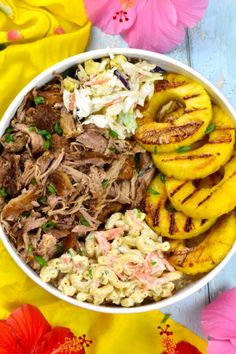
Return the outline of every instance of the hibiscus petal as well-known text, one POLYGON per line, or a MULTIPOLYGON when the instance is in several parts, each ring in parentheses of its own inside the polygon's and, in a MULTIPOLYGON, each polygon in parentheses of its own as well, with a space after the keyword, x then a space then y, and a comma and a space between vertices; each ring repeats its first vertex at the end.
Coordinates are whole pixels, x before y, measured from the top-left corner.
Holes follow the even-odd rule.
POLYGON ((236 288, 234 288, 229 290, 222 293, 219 297, 206 307, 202 312, 201 318, 203 333, 208 336, 212 337, 215 339, 236 339, 236 311, 235 307, 236 299, 236 288))
POLYGON ((19 343, 24 353, 31 353, 35 350, 36 345, 40 340, 42 336, 52 329, 40 311, 35 307, 31 305, 23 305, 15 310, 8 318, 6 321, 7 325, 11 328, 12 334, 17 342, 19 343))
POLYGON ((126 1, 112 0, 85 0, 85 6, 87 14, 92 23, 106 33, 111 34, 117 34, 131 27, 135 21, 138 13, 140 11, 147 1, 148 0, 135 0, 127 2, 131 4, 126 9, 125 5, 126 1))
POLYGON ((56 349, 60 346, 60 344, 64 343, 66 338, 73 338, 74 336, 72 332, 67 328, 63 327, 55 327, 49 332, 44 335, 38 344, 35 350, 35 354, 50 354, 56 349))
POLYGON ((208 0, 171 0, 176 9, 179 23, 187 27, 193 27, 204 15, 208 5, 208 0))
POLYGON ((235 354, 236 352, 236 346, 232 345, 229 341, 222 341, 214 340, 210 340, 208 344, 208 348, 207 353, 210 354, 226 354, 224 353, 231 354, 235 354))
POLYGON ((11 332, 11 331, 10 327, 6 324, 6 321, 0 321, 0 353, 3 354, 24 354, 24 351, 21 351, 17 350, 17 348, 15 340, 11 332))
POLYGON ((125 39, 128 43, 130 47, 135 47, 161 52, 168 52, 181 43, 184 38, 185 34, 184 30, 177 24, 177 15, 176 10, 170 0, 157 0, 153 1, 148 1, 141 11, 138 13, 136 21, 133 26, 123 33, 122 34, 125 39))

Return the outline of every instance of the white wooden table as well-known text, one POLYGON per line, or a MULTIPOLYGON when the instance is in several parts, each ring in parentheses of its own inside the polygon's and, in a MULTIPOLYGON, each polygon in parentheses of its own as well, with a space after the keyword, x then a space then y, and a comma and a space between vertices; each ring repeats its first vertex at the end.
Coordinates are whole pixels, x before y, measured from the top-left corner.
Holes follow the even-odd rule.
MULTIPOLYGON (((168 55, 189 65, 202 74, 220 89, 236 109, 236 0, 209 0, 209 6, 205 18, 197 27, 192 30, 187 31, 186 35, 185 42, 174 51, 168 55)), ((222 272, 206 286, 193 295, 175 305, 164 308, 162 312, 171 313, 174 319, 180 322, 199 334, 201 334, 200 321, 200 312, 202 307, 210 301, 220 292, 225 289, 230 288, 236 285, 236 254, 222 272)), ((103 33, 96 28, 93 28, 90 41, 88 46, 88 50, 99 48, 114 47, 127 47, 127 44, 118 36, 110 36, 103 33)), ((231 192, 236 194, 236 191, 231 192)))

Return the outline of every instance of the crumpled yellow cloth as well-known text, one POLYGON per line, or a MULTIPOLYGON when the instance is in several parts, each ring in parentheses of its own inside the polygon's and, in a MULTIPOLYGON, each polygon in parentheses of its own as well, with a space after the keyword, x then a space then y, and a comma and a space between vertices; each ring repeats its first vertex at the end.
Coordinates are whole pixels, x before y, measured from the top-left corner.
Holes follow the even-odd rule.
MULTIPOLYGON (((86 349, 86 354, 159 354, 163 353, 174 354, 198 354, 198 351, 187 351, 188 343, 192 343, 202 354, 206 354, 206 342, 181 325, 175 322, 169 318, 163 322, 166 318, 162 312, 156 311, 142 314, 126 315, 113 315, 97 313, 81 309, 60 301, 39 287, 22 272, 10 257, 0 241, 0 320, 6 318, 12 310, 24 303, 30 303, 38 307, 46 317, 50 324, 68 327, 77 335, 86 334, 86 338, 94 340, 92 346, 86 349)), ((25 84, 47 67, 67 57, 83 51, 88 41, 90 26, 85 13, 82 0, 7 0, 0 0, 0 44, 6 44, 5 48, 0 51, 0 118, 11 101, 25 84)))
POLYGON ((30 303, 39 307, 51 325, 58 325, 68 327, 77 335, 81 335, 85 334, 87 339, 93 340, 92 346, 86 349, 86 354, 191 354, 206 354, 206 342, 186 328, 169 318, 163 324, 162 322, 166 317, 161 311, 153 311, 146 313, 126 315, 114 315, 97 313, 79 308, 61 301, 49 294, 38 286, 25 275, 9 256, 2 243, 0 241, 0 319, 5 319, 9 314, 13 310, 24 303, 30 303), (188 343, 190 343, 200 351, 198 352, 193 350, 188 343))
POLYGON ((84 7, 83 0, 0 0, 0 49, 5 47, 0 53, 0 119, 5 110, 15 96, 30 80, 46 68, 63 59, 83 51, 86 47, 90 31, 90 23, 87 18, 84 7))

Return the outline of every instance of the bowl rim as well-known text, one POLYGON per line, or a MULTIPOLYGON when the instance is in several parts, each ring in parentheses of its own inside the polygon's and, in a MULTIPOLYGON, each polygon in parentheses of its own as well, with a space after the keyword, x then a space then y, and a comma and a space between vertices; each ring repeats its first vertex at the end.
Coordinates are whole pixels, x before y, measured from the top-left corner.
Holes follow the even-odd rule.
MULTIPOLYGON (((106 49, 98 49, 78 54, 67 58, 49 67, 30 81, 16 96, 5 112, 0 123, 0 136, 2 135, 11 120, 26 94, 33 88, 44 84, 52 79, 52 73, 57 72, 59 73, 76 64, 81 63, 88 59, 94 59, 108 56, 110 52, 114 54, 122 54, 131 58, 140 58, 156 62, 161 62, 160 66, 170 66, 174 67, 174 72, 184 72, 184 74, 196 80, 201 82, 210 94, 211 98, 216 99, 228 112, 236 121, 236 113, 231 105, 220 91, 204 77, 196 71, 187 65, 177 60, 164 55, 140 49, 122 48, 108 48, 106 49)), ((179 291, 170 297, 160 301, 152 303, 128 308, 119 306, 113 306, 95 305, 90 303, 78 301, 77 299, 67 296, 51 285, 42 281, 38 275, 27 265, 23 261, 17 253, 0 225, 0 237, 5 247, 10 255, 25 274, 31 278, 36 284, 57 298, 71 304, 88 310, 92 310, 98 312, 114 314, 125 314, 138 313, 161 309, 167 306, 173 305, 193 294, 202 288, 220 272, 229 261, 235 252, 236 248, 236 242, 221 263, 200 279, 179 291)))

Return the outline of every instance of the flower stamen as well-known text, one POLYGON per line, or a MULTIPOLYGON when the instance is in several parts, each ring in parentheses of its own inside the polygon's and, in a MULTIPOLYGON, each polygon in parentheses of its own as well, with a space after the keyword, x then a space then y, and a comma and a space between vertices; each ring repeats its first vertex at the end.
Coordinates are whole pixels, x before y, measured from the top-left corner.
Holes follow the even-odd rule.
POLYGON ((119 11, 117 11, 113 17, 113 20, 117 20, 121 23, 125 21, 128 21, 129 19, 129 17, 127 15, 127 11, 121 10, 119 11))

